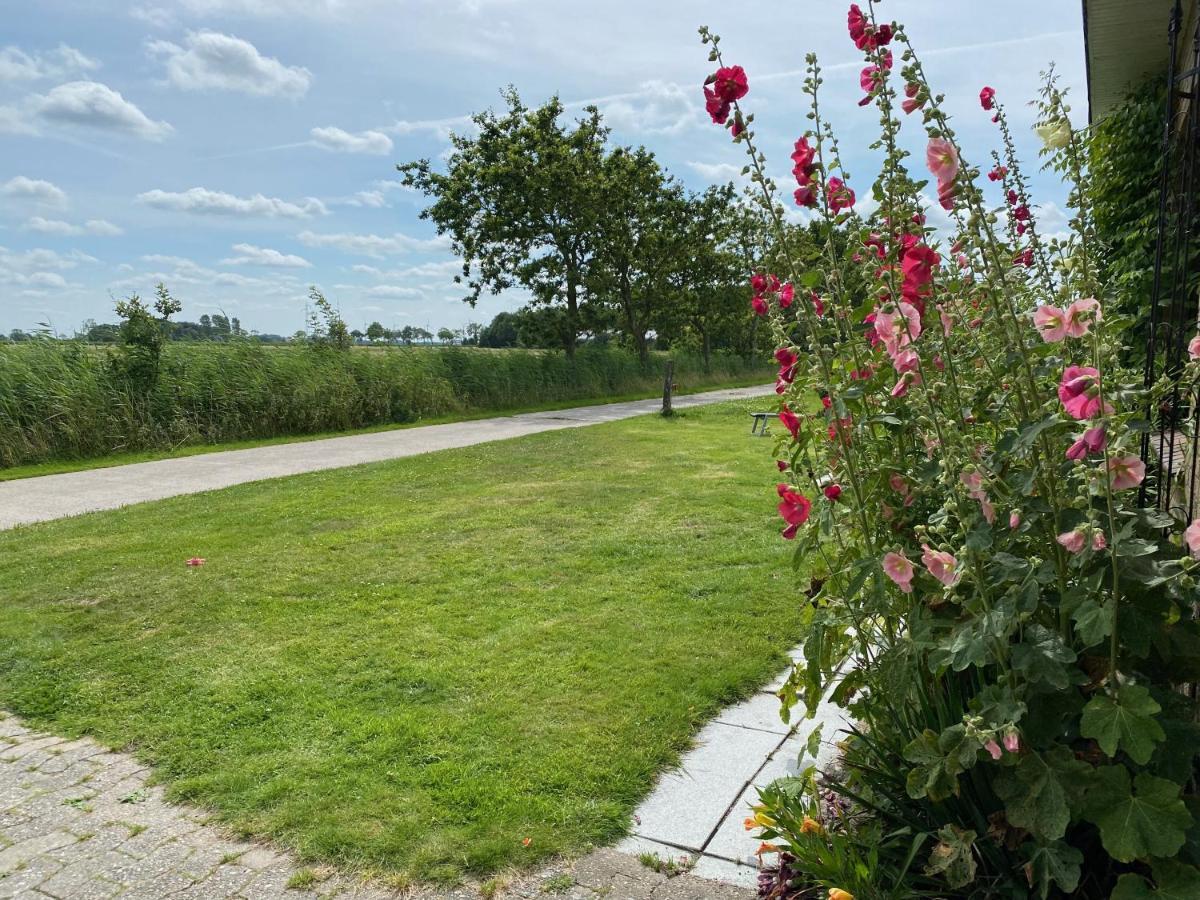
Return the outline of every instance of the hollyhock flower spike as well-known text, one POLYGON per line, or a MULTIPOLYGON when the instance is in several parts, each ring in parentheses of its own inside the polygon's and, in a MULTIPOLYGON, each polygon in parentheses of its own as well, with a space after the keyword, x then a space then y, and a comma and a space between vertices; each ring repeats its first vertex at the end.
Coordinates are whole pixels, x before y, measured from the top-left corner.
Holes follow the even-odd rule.
POLYGON ((885 573, 900 589, 904 593, 912 593, 911 583, 915 575, 915 569, 911 561, 901 553, 889 552, 883 558, 883 568, 885 573))
POLYGON ((794 297, 794 289, 792 283, 785 283, 780 288, 778 292, 778 301, 781 308, 788 308, 792 304, 794 297))
POLYGON ((842 179, 835 176, 829 179, 827 185, 827 191, 830 208, 836 213, 846 209, 852 208, 855 202, 855 193, 842 179))
POLYGON ((958 561, 951 553, 931 549, 927 544, 923 544, 922 562, 933 577, 946 586, 954 586, 961 577, 961 573, 958 569, 958 561))
POLYGON ((766 316, 769 310, 769 305, 763 296, 759 295, 755 295, 751 300, 752 309, 755 315, 761 317, 766 316))
POLYGON ((712 90, 725 102, 730 103, 742 99, 748 92, 748 82, 745 70, 740 66, 735 66, 719 68, 712 77, 712 90))
POLYGON ((1066 317, 1066 312, 1059 308, 1047 304, 1038 307, 1034 314, 1034 324, 1045 342, 1055 343, 1064 340, 1068 333, 1066 317))

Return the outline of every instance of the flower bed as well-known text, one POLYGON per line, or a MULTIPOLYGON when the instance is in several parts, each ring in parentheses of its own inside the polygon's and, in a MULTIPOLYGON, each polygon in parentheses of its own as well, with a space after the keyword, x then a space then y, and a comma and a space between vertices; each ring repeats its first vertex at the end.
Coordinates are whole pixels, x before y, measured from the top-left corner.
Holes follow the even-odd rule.
MULTIPOLYGON (((1200 897, 1200 799, 1196 797, 1197 703, 1183 687, 1200 679, 1200 627, 1196 615, 1200 526, 1138 505, 1148 474, 1138 449, 1163 385, 1148 393, 1121 363, 1127 317, 1118 311, 1101 277, 1082 138, 1071 128, 1067 100, 1051 72, 1036 104, 1044 161, 1067 182, 1072 218, 1066 240, 1043 237, 1001 100, 989 86, 979 92, 980 111, 995 124, 998 149, 986 165, 968 162, 902 25, 878 20, 873 5, 849 7, 848 33, 864 58, 862 104, 878 108, 885 162, 870 191, 879 211, 864 218, 818 101, 822 70, 810 54, 806 82, 813 127, 794 142, 792 202, 816 212, 829 239, 825 265, 752 274, 753 310, 769 322, 779 346, 779 511, 798 557, 818 555, 826 569, 802 663, 781 693, 786 708, 813 709, 826 692, 859 723, 845 738, 839 768, 769 787, 748 826, 761 830, 764 853, 783 851, 782 876, 764 881, 764 892, 783 897, 1200 897), (926 131, 927 155, 913 170, 898 140, 901 127, 926 131), (948 211, 953 233, 939 232, 925 221, 928 201, 948 211)), ((703 86, 708 114, 745 148, 762 209, 785 247, 784 211, 745 105, 752 80, 741 67, 726 64, 717 34, 700 29, 717 69, 703 86)))

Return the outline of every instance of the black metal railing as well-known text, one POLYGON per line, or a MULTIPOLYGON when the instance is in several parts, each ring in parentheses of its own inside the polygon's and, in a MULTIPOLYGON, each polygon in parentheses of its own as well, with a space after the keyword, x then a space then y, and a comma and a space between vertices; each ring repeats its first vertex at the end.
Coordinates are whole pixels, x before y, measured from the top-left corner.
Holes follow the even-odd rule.
POLYGON ((1193 386, 1182 384, 1180 377, 1186 363, 1189 340, 1197 334, 1200 257, 1198 220, 1200 216, 1200 174, 1197 170, 1200 140, 1200 0, 1176 0, 1168 26, 1170 67, 1163 130, 1163 148, 1150 320, 1145 367, 1145 385, 1156 398, 1146 417, 1151 426, 1142 439, 1141 454, 1149 473, 1142 487, 1141 502, 1188 520, 1195 517, 1198 474, 1197 444, 1200 439, 1200 403, 1193 386), (1185 35, 1184 22, 1190 23, 1185 35))

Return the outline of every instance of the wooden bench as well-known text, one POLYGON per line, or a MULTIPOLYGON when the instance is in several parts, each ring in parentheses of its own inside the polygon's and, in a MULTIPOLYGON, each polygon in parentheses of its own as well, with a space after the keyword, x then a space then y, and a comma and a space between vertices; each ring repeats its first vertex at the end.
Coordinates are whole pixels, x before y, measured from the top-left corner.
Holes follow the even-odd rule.
POLYGON ((767 436, 767 430, 768 422, 772 414, 767 412, 751 412, 752 422, 752 435, 756 434, 759 436, 767 436))

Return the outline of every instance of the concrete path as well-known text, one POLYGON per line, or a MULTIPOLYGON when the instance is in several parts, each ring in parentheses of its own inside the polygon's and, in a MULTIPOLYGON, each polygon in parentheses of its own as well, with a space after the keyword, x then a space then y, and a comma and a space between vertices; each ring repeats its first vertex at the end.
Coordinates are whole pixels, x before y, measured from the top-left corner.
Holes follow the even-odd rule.
POLYGON ((15 718, 0 715, 0 897, 24 900, 159 900, 166 898, 315 900, 332 897, 361 900, 478 900, 482 896, 544 900, 557 896, 570 900, 753 900, 753 892, 687 875, 669 878, 628 855, 601 849, 580 860, 559 862, 535 874, 495 880, 486 895, 478 883, 439 890, 368 880, 324 866, 304 866, 273 848, 230 838, 200 811, 166 803, 160 788, 148 785, 149 770, 130 755, 109 751, 89 739, 71 741, 30 730, 15 718))
MULTIPOLYGON (((833 760, 847 720, 843 711, 827 701, 821 704, 814 719, 795 721, 792 728, 780 721, 778 692, 789 673, 785 672, 746 702, 726 709, 699 734, 695 748, 684 757, 680 769, 662 776, 653 793, 638 808, 631 827, 632 836, 616 846, 618 851, 634 855, 648 853, 676 860, 685 857, 693 875, 751 889, 756 887, 760 861, 756 854, 761 841, 743 826, 760 788, 784 776, 797 774, 799 759, 814 728, 821 727, 821 744, 816 763, 822 769, 833 760)), ((794 661, 802 658, 798 649, 792 655, 794 661)), ((773 865, 772 855, 760 862, 773 865)))
MULTIPOLYGON (((63 474, 0 482, 0 530, 22 525, 256 481, 392 459, 565 428, 574 428, 633 417, 661 410, 660 398, 532 413, 221 452, 63 474)), ((773 395, 771 385, 676 396, 674 406, 681 409, 728 400, 773 395)))

